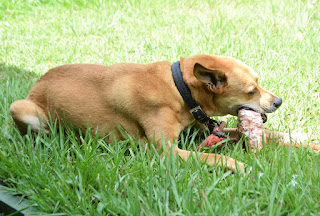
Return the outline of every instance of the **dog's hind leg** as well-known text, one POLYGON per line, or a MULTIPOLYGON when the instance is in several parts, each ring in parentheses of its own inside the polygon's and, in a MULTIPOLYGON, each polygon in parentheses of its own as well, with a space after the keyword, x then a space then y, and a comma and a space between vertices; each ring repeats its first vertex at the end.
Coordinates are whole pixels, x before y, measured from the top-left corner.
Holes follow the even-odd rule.
POLYGON ((37 132, 41 129, 41 125, 42 125, 46 133, 48 133, 48 128, 46 119, 46 115, 42 108, 35 103, 27 99, 23 99, 25 100, 21 100, 13 102, 10 107, 10 112, 17 127, 22 135, 26 134, 29 126, 32 132, 37 132))

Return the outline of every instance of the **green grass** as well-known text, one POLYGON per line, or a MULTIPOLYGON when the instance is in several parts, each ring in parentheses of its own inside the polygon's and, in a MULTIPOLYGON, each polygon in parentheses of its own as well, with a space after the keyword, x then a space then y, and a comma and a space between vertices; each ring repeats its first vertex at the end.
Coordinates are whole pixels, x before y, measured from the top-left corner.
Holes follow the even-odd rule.
MULTIPOLYGON (((283 98, 284 102, 278 111, 270 115, 266 127, 288 132, 292 131, 307 132, 315 136, 314 144, 320 143, 320 72, 320 1, 273 0, 269 1, 240 0, 234 1, 163 1, 115 1, 59 0, 55 1, 29 0, 2 0, 0 6, 0 181, 5 183, 13 194, 20 194, 37 205, 40 212, 73 215, 228 215, 317 215, 320 211, 320 165, 319 154, 309 149, 297 149, 271 145, 256 154, 246 152, 241 146, 228 144, 221 149, 212 150, 244 162, 253 168, 250 179, 202 164, 197 160, 183 162, 177 157, 171 156, 161 159, 156 151, 148 153, 139 147, 139 140, 128 140, 115 143, 107 143, 86 133, 78 137, 72 128, 57 132, 53 125, 51 129, 53 135, 20 136, 9 114, 9 106, 13 101, 24 98, 38 78, 50 68, 63 64, 83 62, 100 63, 108 65, 121 62, 147 63, 164 60, 173 62, 182 57, 203 53, 231 56, 240 59, 258 72, 262 86, 283 98)), ((183 139, 182 147, 192 150, 200 142, 195 136, 183 139)), ((236 125, 236 117, 223 117, 231 127, 236 125)))

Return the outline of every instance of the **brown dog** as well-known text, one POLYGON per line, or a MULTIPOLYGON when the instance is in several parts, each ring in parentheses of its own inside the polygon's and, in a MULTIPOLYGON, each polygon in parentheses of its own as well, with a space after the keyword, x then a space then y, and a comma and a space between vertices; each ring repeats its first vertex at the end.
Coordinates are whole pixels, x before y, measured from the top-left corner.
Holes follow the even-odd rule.
MULTIPOLYGON (((159 62, 145 65, 125 63, 108 66, 89 64, 83 64, 65 65, 51 69, 41 78, 31 90, 26 99, 13 102, 9 110, 18 128, 22 134, 26 133, 28 126, 36 133, 41 127, 41 122, 45 130, 48 130, 47 121, 49 112, 52 119, 62 118, 83 131, 89 126, 95 128, 92 132, 98 131, 101 136, 113 131, 111 138, 123 139, 121 133, 117 130, 117 126, 123 126, 130 135, 134 137, 138 133, 140 137, 150 141, 154 139, 158 141, 164 137, 167 141, 167 149, 170 150, 170 146, 179 136, 180 132, 194 121, 194 119, 176 87, 172 77, 171 64, 167 62, 159 62)), ((209 116, 237 115, 239 107, 248 107, 260 113, 269 113, 275 111, 281 104, 281 99, 257 85, 258 76, 254 71, 240 61, 230 58, 208 55, 197 55, 190 58, 181 58, 180 63, 184 79, 195 100, 209 116)), ((235 160, 221 155, 202 153, 199 159, 211 165, 216 163, 223 164, 234 172, 237 171, 235 160)), ((187 160, 191 152, 182 150, 175 146, 174 153, 187 160)), ((161 142, 157 142, 156 149, 162 148, 161 142)), ((243 171, 244 165, 238 161, 239 168, 243 171)), ((227 132, 234 133, 235 129, 226 129, 227 132)), ((271 134, 270 130, 265 132, 267 136, 271 134)))

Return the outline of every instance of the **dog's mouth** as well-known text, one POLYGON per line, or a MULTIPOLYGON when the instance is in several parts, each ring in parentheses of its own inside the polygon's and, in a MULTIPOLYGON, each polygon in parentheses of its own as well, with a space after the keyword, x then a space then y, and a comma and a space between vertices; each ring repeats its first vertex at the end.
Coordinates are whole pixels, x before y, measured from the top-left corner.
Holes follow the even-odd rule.
POLYGON ((267 122, 267 116, 264 112, 263 114, 262 112, 249 107, 244 106, 240 106, 242 107, 238 108, 237 113, 240 112, 238 111, 242 109, 254 111, 255 112, 260 113, 264 124, 265 123, 267 122))

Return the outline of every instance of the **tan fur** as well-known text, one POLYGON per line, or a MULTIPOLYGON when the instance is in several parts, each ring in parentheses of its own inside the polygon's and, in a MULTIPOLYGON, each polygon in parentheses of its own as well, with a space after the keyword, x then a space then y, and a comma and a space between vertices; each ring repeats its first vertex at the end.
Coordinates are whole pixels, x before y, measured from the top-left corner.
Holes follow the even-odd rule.
MULTIPOLYGON (((83 64, 65 65, 49 70, 33 87, 25 100, 17 101, 11 105, 10 112, 21 133, 26 133, 27 126, 32 125, 31 129, 36 131, 38 122, 26 121, 26 116, 39 116, 45 128, 47 127, 48 112, 54 120, 58 118, 68 121, 74 126, 85 131, 88 125, 98 131, 101 137, 110 132, 118 139, 123 139, 116 126, 123 126, 130 135, 135 137, 138 131, 141 138, 161 140, 162 134, 168 141, 167 149, 169 144, 178 139, 180 132, 194 121, 187 106, 180 95, 175 85, 172 77, 171 66, 170 62, 158 62, 151 64, 144 65, 125 63, 108 66, 89 64, 83 64)), ((194 98, 207 114, 211 116, 219 116, 228 114, 236 115, 238 108, 245 105, 263 113, 275 111, 273 102, 277 97, 271 93, 261 88, 257 83, 257 75, 248 66, 237 60, 230 58, 208 55, 198 55, 190 58, 181 58, 180 62, 184 78, 191 91, 194 98), (216 84, 211 82, 210 76, 217 80, 216 84), (252 95, 247 94, 254 89, 258 91, 252 95)), ((235 161, 231 158, 213 154, 201 154, 200 159, 212 165, 216 163, 224 164, 233 171, 237 171, 235 161)), ((187 160, 191 152, 179 149, 175 147, 174 152, 180 155, 183 159, 187 160)), ((243 171, 244 165, 238 161, 239 168, 243 171)), ((161 149, 161 141, 155 148, 161 149)))

